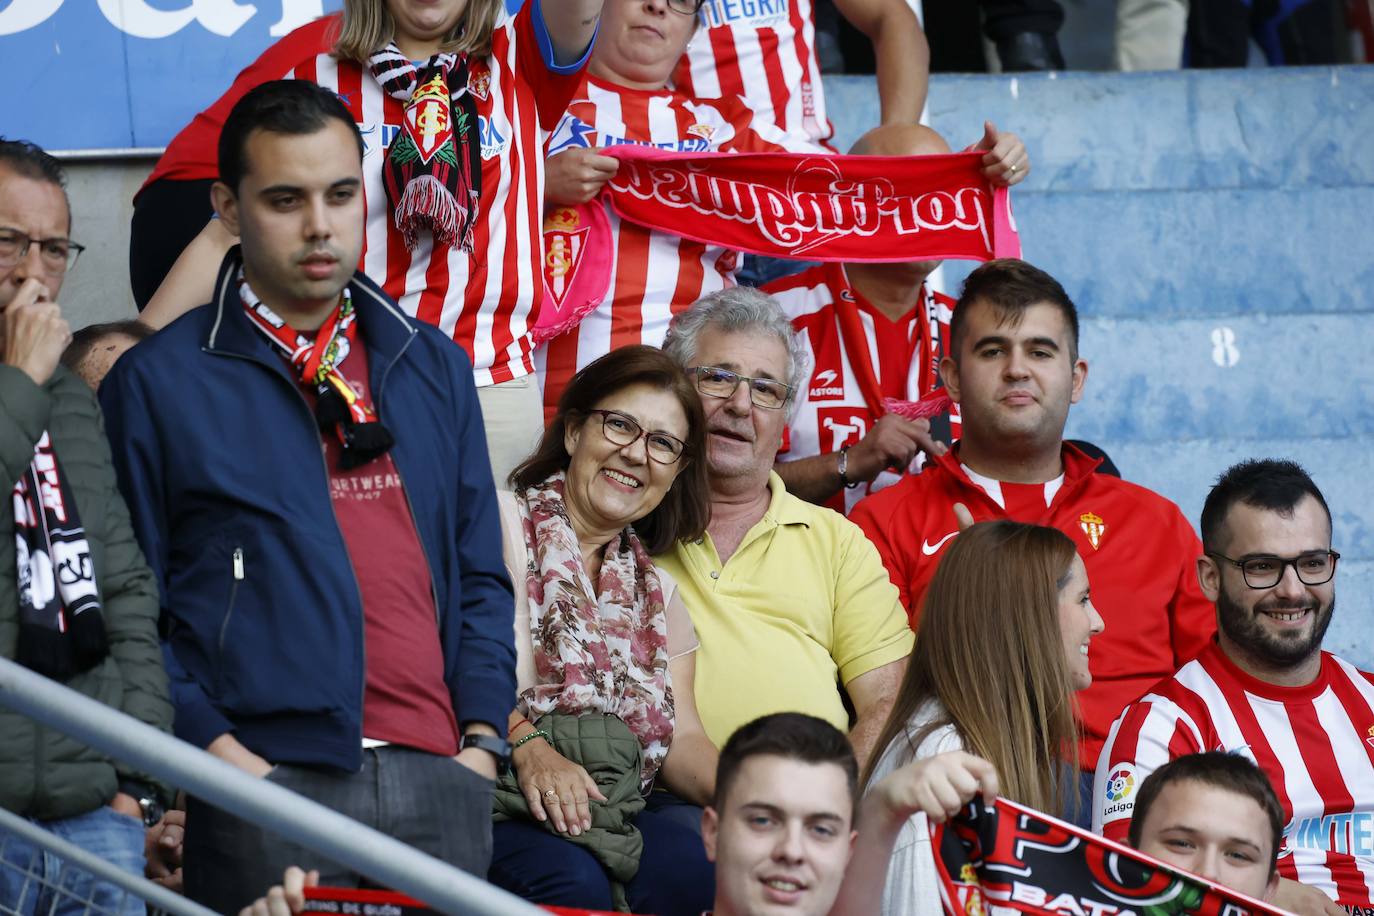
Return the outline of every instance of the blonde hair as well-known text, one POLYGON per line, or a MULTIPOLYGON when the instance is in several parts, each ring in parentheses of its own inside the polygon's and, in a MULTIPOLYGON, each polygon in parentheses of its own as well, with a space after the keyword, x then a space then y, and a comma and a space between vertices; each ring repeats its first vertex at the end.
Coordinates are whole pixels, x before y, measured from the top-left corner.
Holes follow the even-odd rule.
POLYGON ((1077 550, 1070 539, 1057 529, 1008 521, 980 523, 959 534, 939 564, 925 598, 914 647, 902 685, 863 775, 867 787, 877 761, 895 741, 907 741, 906 759, 914 759, 916 748, 936 729, 953 724, 967 751, 989 760, 996 768, 1003 795, 1039 810, 1059 814, 1064 797, 1063 769, 1077 773, 1077 728, 1074 717, 1073 688, 1059 624, 1058 595, 1077 550), (906 732, 911 717, 934 700, 942 713, 911 736, 906 732))
MULTIPOLYGON (((384 0, 344 0, 342 26, 333 52, 336 57, 366 65, 371 55, 394 40, 395 24, 384 0)), ((490 52, 492 32, 504 7, 504 0, 468 0, 464 12, 450 34, 446 36, 441 46, 442 51, 482 56, 490 52)))

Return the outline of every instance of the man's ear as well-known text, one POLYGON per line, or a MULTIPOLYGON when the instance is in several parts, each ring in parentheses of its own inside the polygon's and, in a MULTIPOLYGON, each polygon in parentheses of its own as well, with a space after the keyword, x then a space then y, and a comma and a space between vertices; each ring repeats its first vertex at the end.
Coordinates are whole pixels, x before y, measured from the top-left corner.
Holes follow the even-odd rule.
POLYGON ((717 845, 719 826, 719 817, 713 806, 707 806, 703 809, 702 820, 702 838, 708 860, 713 863, 717 862, 717 845))
POLYGON ((1196 573, 1200 587, 1206 598, 1215 603, 1221 591, 1221 571, 1212 557, 1205 554, 1198 557, 1196 561, 1196 573))
POLYGON ((1079 402, 1082 396, 1088 372, 1088 364, 1086 360, 1079 358, 1074 362, 1070 402, 1075 404, 1079 402))
POLYGON ((958 363, 952 356, 946 356, 941 359, 939 366, 939 373, 950 398, 956 403, 960 403, 960 390, 958 374, 958 363))
POLYGON ((211 188, 211 202, 224 228, 233 236, 237 238, 240 234, 239 215, 237 209, 238 202, 234 190, 222 181, 215 181, 211 188))

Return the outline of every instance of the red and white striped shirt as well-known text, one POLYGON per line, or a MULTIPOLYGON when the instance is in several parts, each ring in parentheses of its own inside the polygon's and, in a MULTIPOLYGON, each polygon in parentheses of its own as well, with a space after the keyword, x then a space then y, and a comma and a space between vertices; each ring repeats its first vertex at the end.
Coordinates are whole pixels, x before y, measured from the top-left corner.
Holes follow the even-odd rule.
MULTIPOLYGON (((572 330, 552 339, 535 354, 543 385, 546 414, 550 414, 568 381, 577 370, 613 349, 630 344, 661 345, 672 317, 706 294, 734 285, 738 252, 651 230, 623 220, 606 206, 614 248, 611 286, 605 299, 572 330)), ((548 144, 550 157, 568 149, 636 144, 683 152, 821 152, 821 148, 757 120, 753 112, 738 99, 702 102, 672 90, 642 90, 624 87, 588 75, 581 97, 572 103, 548 144)))
POLYGON ((410 314, 441 328, 470 354, 478 387, 508 380, 533 372, 531 331, 535 309, 544 297, 541 238, 544 144, 579 86, 585 59, 569 66, 555 66, 539 3, 531 0, 513 17, 504 15, 493 33, 491 55, 470 61, 469 87, 476 99, 482 154, 482 192, 471 254, 456 248, 434 249, 432 237, 424 232, 414 253, 406 249, 384 192, 382 170, 386 149, 400 128, 405 104, 387 95, 365 67, 331 56, 338 16, 325 17, 300 28, 265 51, 259 61, 242 72, 229 91, 174 139, 152 177, 182 180, 218 177, 216 150, 220 128, 232 105, 254 86, 278 78, 308 79, 337 92, 358 123, 364 142, 363 175, 368 218, 361 268, 410 314))
MULTIPOLYGON (((788 430, 786 451, 778 456, 785 462, 833 452, 844 446, 858 444, 881 414, 878 403, 869 405, 859 373, 870 374, 882 396, 915 401, 940 385, 938 369, 955 300, 922 285, 920 304, 895 322, 865 300, 849 283, 842 265, 830 262, 765 285, 763 289, 778 300, 810 352, 812 371, 788 430)), ((858 500, 900 480, 900 474, 885 470, 869 483, 838 492, 826 505, 847 514, 858 500)), ((958 438, 959 423, 957 405, 950 418, 951 433, 958 438)))
POLYGON ((674 73, 674 84, 689 95, 703 99, 742 96, 761 119, 825 145, 833 135, 833 128, 826 116, 820 68, 816 52, 813 0, 705 0, 700 13, 703 24, 674 73))
POLYGON ((1374 676, 1331 654, 1322 652, 1320 673, 1313 683, 1302 687, 1281 687, 1261 681, 1239 669, 1214 642, 1200 655, 1124 711, 1113 726, 1099 761, 1094 788, 1094 828, 1112 839, 1125 840, 1140 783, 1156 768, 1179 755, 1212 750, 1244 753, 1270 777, 1288 820, 1278 863, 1280 876, 1317 887, 1342 904, 1368 906, 1374 901, 1374 676))

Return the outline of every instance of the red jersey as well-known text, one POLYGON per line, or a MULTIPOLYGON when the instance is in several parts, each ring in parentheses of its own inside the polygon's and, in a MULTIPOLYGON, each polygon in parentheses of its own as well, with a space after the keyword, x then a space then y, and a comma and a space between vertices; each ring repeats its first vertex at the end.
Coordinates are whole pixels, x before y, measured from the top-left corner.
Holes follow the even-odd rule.
MULTIPOLYGON (((955 300, 922 285, 919 305, 895 322, 871 305, 848 282, 843 265, 828 262, 761 287, 780 303, 811 355, 812 375, 799 395, 796 412, 788 428, 787 450, 778 456, 783 462, 834 452, 844 446, 858 444, 881 415, 881 397, 916 400, 941 385, 938 369, 955 300)), ((862 497, 896 483, 902 475, 885 469, 872 482, 841 490, 825 505, 847 514, 862 497)), ((957 404, 950 418, 953 436, 959 436, 957 404)))
POLYGON ((1093 471, 1098 463, 1067 443, 1063 447, 1064 475, 1046 484, 1017 485, 982 479, 977 484, 959 462, 957 447, 916 474, 860 502, 850 516, 875 543, 915 627, 925 591, 943 551, 958 530, 952 504, 963 502, 977 522, 1004 518, 1058 528, 1070 537, 1084 561, 1096 606, 1105 623, 1105 632, 1094 638, 1089 657, 1092 685, 1078 694, 1081 727, 1080 766, 1094 768, 1112 720, 1151 685, 1198 655, 1215 633, 1214 608, 1201 592, 1194 566, 1202 551, 1200 541, 1176 505, 1151 490, 1093 471))
POLYGON ((834 131, 826 116, 820 69, 816 51, 813 0, 706 0, 700 11, 702 26, 674 73, 674 84, 692 97, 703 98, 743 97, 762 120, 819 143, 827 143, 834 131))
MULTIPOLYGON (((546 414, 551 415, 565 386, 576 371, 612 349, 631 344, 661 345, 672 317, 706 294, 733 285, 739 255, 731 250, 663 233, 624 221, 606 204, 614 248, 611 286, 604 301, 584 318, 578 327, 553 339, 535 355, 543 383, 546 414)), ((736 99, 701 102, 674 90, 637 90, 588 76, 581 97, 572 102, 549 142, 550 157, 569 149, 636 144, 683 152, 824 152, 820 147, 777 130, 736 99)))
POLYGON ((544 297, 541 238, 544 143, 576 91, 583 62, 556 67, 538 3, 525 3, 514 17, 503 16, 492 35, 492 51, 486 58, 470 60, 469 84, 478 114, 482 163, 482 193, 473 236, 473 255, 456 247, 435 248, 431 235, 422 232, 416 251, 407 251, 383 189, 382 167, 386 149, 400 128, 405 104, 387 95, 367 69, 353 62, 335 59, 329 52, 338 26, 338 15, 314 21, 286 36, 239 76, 227 94, 199 116, 173 140, 149 180, 217 178, 217 141, 225 116, 242 95, 260 83, 281 78, 309 79, 338 93, 358 124, 364 140, 363 176, 367 218, 361 269, 409 314, 440 327, 470 354, 478 387, 508 380, 533 372, 531 331, 535 309, 544 297))
POLYGON ((1238 668, 1215 642, 1196 659, 1152 687, 1148 694, 1127 708, 1113 726, 1097 768, 1093 797, 1093 827, 1108 837, 1125 841, 1140 782, 1163 763, 1185 754, 1214 750, 1243 753, 1268 774, 1288 819, 1278 861, 1280 876, 1320 888, 1339 903, 1368 907, 1374 899, 1374 676, 1331 654, 1322 652, 1320 673, 1310 685, 1286 688, 1255 679, 1238 668))

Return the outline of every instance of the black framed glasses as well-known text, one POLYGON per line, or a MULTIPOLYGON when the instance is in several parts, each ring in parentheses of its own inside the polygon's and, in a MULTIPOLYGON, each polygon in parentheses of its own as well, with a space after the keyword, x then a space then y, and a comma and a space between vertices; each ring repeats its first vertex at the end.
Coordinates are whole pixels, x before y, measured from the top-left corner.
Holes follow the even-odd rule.
POLYGON ((14 228, 0 228, 0 268, 13 267, 26 257, 32 245, 39 245, 40 259, 49 274, 59 275, 74 267, 85 247, 69 239, 57 237, 42 239, 34 238, 14 228))
POLYGON ((666 0, 666 4, 669 9, 677 13, 684 15, 693 16, 697 15, 704 4, 705 0, 666 0))
POLYGON ((697 389, 700 393, 711 397, 724 399, 732 397, 741 382, 748 383, 751 402, 754 406, 767 409, 780 409, 785 405, 793 390, 792 386, 774 379, 748 377, 719 367, 700 366, 690 367, 686 371, 695 377, 697 389))
POLYGON ((686 450, 686 442, 669 434, 657 431, 645 430, 635 418, 619 411, 604 409, 594 409, 587 413, 601 416, 603 436, 614 445, 624 447, 632 445, 642 438, 646 440, 646 453, 649 458, 659 464, 669 465, 678 462, 686 450))
POLYGON ((1311 551, 1289 558, 1270 555, 1255 555, 1234 559, 1209 550, 1208 555, 1239 568, 1247 586, 1253 589, 1265 589, 1274 587, 1281 581, 1287 567, 1292 566, 1299 580, 1305 585, 1312 586, 1325 584, 1333 578, 1341 554, 1333 550, 1311 551))

